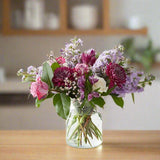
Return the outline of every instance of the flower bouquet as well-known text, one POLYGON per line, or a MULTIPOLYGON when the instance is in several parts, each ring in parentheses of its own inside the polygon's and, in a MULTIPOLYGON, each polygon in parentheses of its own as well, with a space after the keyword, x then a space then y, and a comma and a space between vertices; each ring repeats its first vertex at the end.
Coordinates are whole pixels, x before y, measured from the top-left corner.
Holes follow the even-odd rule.
POLYGON ((128 66, 128 60, 123 56, 124 46, 119 46, 111 50, 107 50, 100 54, 97 53, 93 48, 83 52, 79 49, 83 43, 81 39, 74 38, 69 42, 71 43, 66 44, 64 49, 61 49, 61 57, 56 58, 52 55, 49 56, 48 60, 44 62, 42 66, 36 68, 32 66, 28 67, 27 71, 20 69, 17 74, 18 76, 22 76, 22 82, 30 82, 30 92, 35 99, 35 103, 38 108, 45 99, 51 98, 56 111, 59 116, 66 120, 66 140, 69 145, 80 148, 89 148, 99 146, 102 142, 102 123, 101 114, 97 111, 97 107, 104 108, 105 102, 104 97, 111 96, 113 100, 119 107, 123 108, 124 104, 123 97, 127 94, 131 94, 134 102, 134 93, 143 91, 146 84, 151 85, 154 78, 154 76, 150 75, 146 78, 143 73, 139 72, 128 66))

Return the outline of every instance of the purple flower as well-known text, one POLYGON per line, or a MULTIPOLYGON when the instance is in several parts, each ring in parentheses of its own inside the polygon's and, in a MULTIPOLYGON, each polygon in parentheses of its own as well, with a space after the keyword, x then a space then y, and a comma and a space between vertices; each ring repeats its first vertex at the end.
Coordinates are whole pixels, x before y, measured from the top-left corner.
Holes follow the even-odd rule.
POLYGON ((85 76, 80 76, 82 77, 79 77, 77 84, 80 89, 85 89, 85 76))
POLYGON ((88 101, 91 101, 94 97, 97 98, 100 96, 98 92, 90 92, 92 93, 88 94, 88 101))
POLYGON ((78 74, 79 76, 80 74, 80 76, 85 74, 89 72, 89 68, 88 65, 84 64, 85 63, 80 64, 78 63, 75 67, 75 69, 78 74))
POLYGON ((33 66, 29 66, 27 69, 27 73, 32 75, 36 75, 37 71, 37 68, 33 66))
POLYGON ((109 89, 114 87, 114 85, 116 85, 121 88, 123 83, 124 85, 126 82, 126 74, 124 68, 122 68, 119 64, 111 63, 108 65, 107 66, 106 73, 110 80, 109 89))
POLYGON ((54 86, 63 87, 65 87, 65 79, 67 79, 72 82, 75 80, 74 74, 75 72, 73 71, 75 70, 67 67, 59 67, 61 68, 57 68, 54 72, 54 78, 53 76, 52 81, 54 85, 54 86))
POLYGON ((78 39, 77 40, 78 45, 83 46, 83 42, 80 38, 78 39))
POLYGON ((33 66, 29 66, 27 69, 27 73, 31 75, 32 75, 32 77, 36 79, 40 77, 42 77, 43 68, 44 67, 40 66, 37 68, 33 66))
POLYGON ((127 74, 126 81, 126 82, 121 88, 117 86, 112 93, 119 95, 119 97, 124 97, 125 95, 125 94, 138 92, 142 92, 144 91, 143 87, 139 86, 139 83, 143 74, 142 72, 134 72, 130 73, 128 76, 127 74))
POLYGON ((98 79, 93 76, 91 76, 90 75, 89 80, 92 85, 96 83, 97 81, 98 83, 98 79))
POLYGON ((21 69, 17 72, 19 73, 23 73, 24 71, 25 70, 21 69))
POLYGON ((83 100, 84 99, 85 87, 85 76, 80 76, 82 77, 79 77, 77 84, 80 90, 79 89, 80 95, 80 99, 83 100))
POLYGON ((100 55, 96 61, 93 66, 93 72, 98 73, 102 72, 103 73, 105 74, 106 66, 107 64, 112 63, 118 63, 123 60, 124 60, 124 57, 122 52, 121 51, 120 47, 118 47, 118 48, 107 51, 105 51, 102 53, 100 55))
POLYGON ((92 50, 87 51, 87 53, 82 53, 81 60, 81 62, 87 64, 88 66, 90 66, 88 65, 93 66, 94 62, 95 64, 96 59, 95 54, 95 50, 91 49, 92 50))
POLYGON ((71 39, 70 41, 71 42, 66 44, 64 49, 61 49, 61 53, 64 58, 65 58, 66 62, 70 68, 71 67, 74 68, 76 64, 80 62, 81 51, 79 51, 81 50, 77 47, 82 46, 83 42, 81 39, 73 38, 75 39, 71 39))
POLYGON ((83 100, 85 96, 84 95, 85 91, 82 89, 80 89, 80 99, 83 100))

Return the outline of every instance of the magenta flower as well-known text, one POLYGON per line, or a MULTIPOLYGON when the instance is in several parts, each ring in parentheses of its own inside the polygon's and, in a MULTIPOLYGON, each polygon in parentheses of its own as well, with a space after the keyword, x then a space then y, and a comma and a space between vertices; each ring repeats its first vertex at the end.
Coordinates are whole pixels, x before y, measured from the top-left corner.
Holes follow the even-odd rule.
POLYGON ((78 79, 78 83, 77 84, 80 90, 80 99, 83 100, 85 96, 85 84, 86 80, 84 74, 82 77, 81 75, 78 79))
POLYGON ((55 87, 56 86, 61 87, 65 87, 65 81, 63 80, 69 79, 67 80, 74 81, 75 79, 74 75, 75 71, 75 70, 71 68, 65 67, 59 67, 61 68, 57 68, 54 72, 54 76, 52 80, 52 81, 55 87))
POLYGON ((107 65, 106 73, 110 80, 109 88, 113 88, 114 86, 115 85, 116 85, 121 88, 124 83, 125 85, 126 81, 126 75, 125 71, 119 64, 111 63, 107 65))
POLYGON ((100 96, 98 92, 93 92, 89 94, 88 95, 88 101, 91 101, 94 97, 97 98, 100 96))
POLYGON ((94 62, 95 64, 96 59, 95 55, 95 51, 93 49, 91 50, 87 53, 82 53, 81 60, 81 62, 87 64, 88 66, 90 66, 88 65, 93 66, 94 62))
POLYGON ((57 63, 62 64, 66 63, 65 62, 65 58, 64 58, 61 56, 56 58, 57 63))
POLYGON ((89 75, 89 80, 92 85, 96 83, 97 81, 98 83, 98 79, 94 77, 94 75, 90 76, 89 75))
POLYGON ((77 64, 75 67, 75 69, 79 76, 83 75, 89 72, 89 68, 88 65, 87 65, 83 63, 81 64, 77 64))
POLYGON ((43 98, 48 94, 48 90, 49 88, 47 84, 48 83, 46 83, 42 81, 41 81, 40 77, 36 79, 38 80, 36 82, 32 82, 31 84, 30 93, 31 93, 33 97, 37 97, 39 100, 43 98))

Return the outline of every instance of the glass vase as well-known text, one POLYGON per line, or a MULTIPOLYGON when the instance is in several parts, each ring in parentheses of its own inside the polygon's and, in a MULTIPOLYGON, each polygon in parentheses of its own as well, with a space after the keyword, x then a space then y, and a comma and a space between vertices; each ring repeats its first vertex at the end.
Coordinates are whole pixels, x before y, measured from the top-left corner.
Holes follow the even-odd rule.
POLYGON ((102 123, 101 114, 94 108, 87 103, 83 106, 77 101, 76 100, 72 100, 71 104, 70 111, 69 115, 66 121, 66 141, 68 145, 73 147, 80 148, 93 148, 99 146, 101 143, 102 145, 102 123))

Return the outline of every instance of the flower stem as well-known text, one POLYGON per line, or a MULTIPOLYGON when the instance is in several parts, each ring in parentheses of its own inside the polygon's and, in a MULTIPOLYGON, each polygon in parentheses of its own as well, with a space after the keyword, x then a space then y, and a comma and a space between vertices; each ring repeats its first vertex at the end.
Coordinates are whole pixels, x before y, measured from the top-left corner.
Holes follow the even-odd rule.
POLYGON ((92 145, 90 139, 90 138, 93 139, 94 137, 98 139, 96 140, 102 140, 102 134, 100 130, 98 128, 93 122, 91 118, 91 115, 82 115, 84 116, 79 115, 75 115, 73 118, 73 119, 70 125, 68 126, 67 135, 69 135, 70 130, 71 132, 71 127, 78 122, 76 127, 73 131, 69 138, 69 140, 75 139, 73 140, 76 141, 77 141, 78 148, 81 144, 82 146, 82 136, 84 136, 84 143, 89 143, 89 144, 92 148, 92 145))

